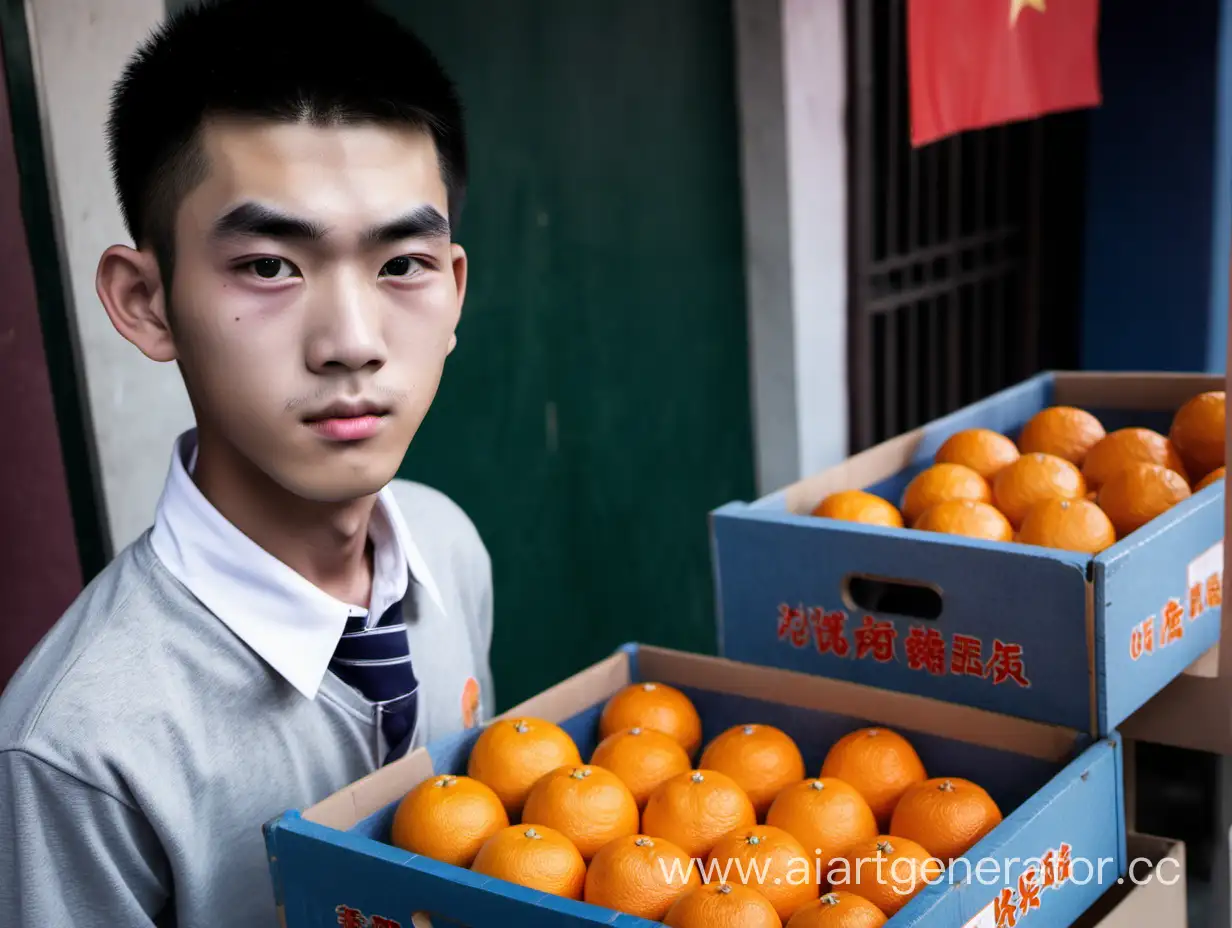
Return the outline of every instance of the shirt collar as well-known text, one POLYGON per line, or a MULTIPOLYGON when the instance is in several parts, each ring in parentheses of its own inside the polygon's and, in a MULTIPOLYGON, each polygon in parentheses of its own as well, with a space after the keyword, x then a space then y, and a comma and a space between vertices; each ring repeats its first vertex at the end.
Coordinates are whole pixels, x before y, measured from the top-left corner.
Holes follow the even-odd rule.
MULTIPOLYGON (((196 430, 190 430, 177 439, 164 488, 158 503, 150 542, 162 563, 202 604, 308 699, 316 695, 348 618, 369 611, 329 595, 259 546, 220 514, 200 491, 190 475, 196 456, 196 430)), ((389 487, 380 490, 369 529, 375 550, 371 612, 377 617, 406 594, 410 580, 416 582, 443 613, 442 597, 419 547, 415 542, 389 487)))

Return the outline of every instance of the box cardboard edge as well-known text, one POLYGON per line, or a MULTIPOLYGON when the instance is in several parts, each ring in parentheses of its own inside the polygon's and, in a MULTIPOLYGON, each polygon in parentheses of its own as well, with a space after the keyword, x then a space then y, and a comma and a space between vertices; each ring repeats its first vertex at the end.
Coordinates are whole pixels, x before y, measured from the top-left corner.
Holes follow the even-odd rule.
MULTIPOLYGON (((645 645, 636 649, 641 678, 703 689, 715 689, 754 699, 765 699, 802 708, 834 712, 834 706, 860 706, 858 715, 876 724, 917 731, 922 712, 929 715, 929 731, 945 738, 1012 751, 1035 758, 1058 761, 1072 755, 1082 734, 1073 730, 904 693, 716 657, 645 645)), ((427 747, 422 747, 332 794, 301 813, 304 820, 343 831, 397 800, 434 772, 427 747)), ((632 656, 624 649, 584 669, 484 724, 516 716, 536 716, 556 722, 574 713, 580 705, 591 705, 609 697, 632 680, 632 656)))
MULTIPOLYGON (((308 808, 301 814, 305 820, 340 830, 351 828, 361 820, 402 797, 414 786, 433 775, 433 763, 427 747, 419 747, 398 760, 378 769, 308 808)), ((630 657, 625 651, 619 651, 584 669, 485 723, 484 727, 515 715, 545 717, 553 720, 562 717, 559 706, 579 704, 584 698, 592 702, 602 697, 590 695, 601 692, 609 695, 630 679, 630 657)))

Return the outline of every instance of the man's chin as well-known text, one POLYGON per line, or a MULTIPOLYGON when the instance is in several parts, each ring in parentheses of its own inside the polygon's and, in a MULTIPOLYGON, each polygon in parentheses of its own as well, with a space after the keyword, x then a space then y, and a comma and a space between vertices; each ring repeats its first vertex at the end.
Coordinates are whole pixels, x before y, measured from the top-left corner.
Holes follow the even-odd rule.
POLYGON ((371 496, 381 491, 397 474, 397 464, 393 466, 374 466, 358 471, 352 468, 337 469, 342 472, 333 473, 334 468, 326 467, 316 468, 307 473, 282 475, 278 480, 289 492, 304 500, 323 503, 346 503, 371 496))

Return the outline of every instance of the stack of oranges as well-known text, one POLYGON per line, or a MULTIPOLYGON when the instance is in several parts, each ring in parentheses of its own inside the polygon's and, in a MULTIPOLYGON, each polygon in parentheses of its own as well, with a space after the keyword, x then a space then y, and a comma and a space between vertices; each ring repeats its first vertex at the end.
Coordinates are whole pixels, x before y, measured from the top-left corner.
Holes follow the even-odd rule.
POLYGON ((833 743, 816 777, 808 777, 803 756, 792 738, 775 726, 752 723, 730 727, 703 745, 700 717, 689 697, 665 683, 627 685, 607 702, 599 719, 599 744, 586 764, 569 734, 551 722, 533 718, 496 720, 483 731, 471 751, 467 774, 433 776, 405 795, 396 812, 390 841, 403 849, 527 887, 682 928, 877 928, 1001 822, 1001 811, 985 791, 967 779, 930 778, 913 746, 899 734, 886 728, 862 728, 833 743))
POLYGON ((813 511, 813 515, 878 525, 963 535, 994 541, 1022 543, 1095 554, 1140 528, 1192 494, 1225 477, 1225 392, 1212 390, 1191 398, 1175 413, 1167 436, 1141 426, 1108 431, 1093 413, 1073 406, 1050 406, 1032 417, 1015 440, 992 429, 970 428, 951 435, 937 451, 932 464, 911 479, 898 506, 865 490, 847 490, 828 495, 813 511))

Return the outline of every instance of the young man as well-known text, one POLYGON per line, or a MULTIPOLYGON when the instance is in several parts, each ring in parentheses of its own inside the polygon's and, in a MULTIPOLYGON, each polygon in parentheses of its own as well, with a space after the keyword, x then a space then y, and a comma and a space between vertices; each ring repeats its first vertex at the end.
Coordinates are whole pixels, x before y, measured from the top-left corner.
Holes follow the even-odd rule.
POLYGON ((5 926, 263 928, 277 924, 261 825, 282 811, 312 804, 416 745, 478 722, 493 704, 488 662, 492 607, 488 555, 469 519, 440 493, 392 479, 433 398, 454 339, 467 278, 466 255, 452 239, 467 175, 461 111, 451 84, 426 49, 399 25, 360 0, 235 0, 173 17, 135 56, 116 88, 109 134, 119 200, 136 248, 112 246, 97 266, 97 292, 117 331, 152 360, 179 364, 197 424, 177 442, 153 527, 94 580, 26 662, 0 701, 0 908, 5 926))

